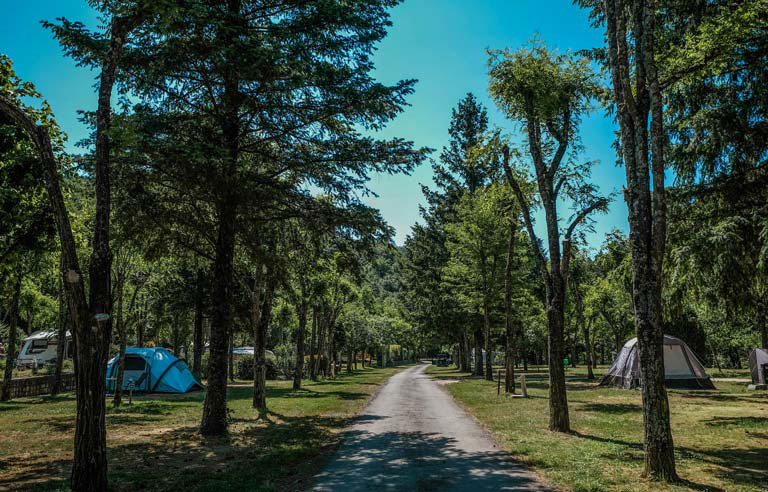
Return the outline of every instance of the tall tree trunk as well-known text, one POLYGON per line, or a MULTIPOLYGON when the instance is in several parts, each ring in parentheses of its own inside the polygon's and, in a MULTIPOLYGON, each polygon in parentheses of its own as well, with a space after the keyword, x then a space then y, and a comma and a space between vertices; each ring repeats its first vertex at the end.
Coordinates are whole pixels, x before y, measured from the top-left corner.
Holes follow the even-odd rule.
POLYGON ((348 346, 348 353, 347 368, 347 373, 350 374, 353 372, 353 362, 354 352, 351 346, 352 345, 348 346))
POLYGON ((590 327, 591 321, 583 324, 583 329, 585 348, 587 371, 587 379, 591 381, 595 379, 593 370, 594 358, 594 352, 593 347, 591 342, 590 327))
POLYGON ((196 281, 195 308, 194 330, 193 343, 193 373, 199 380, 202 372, 202 357, 204 349, 203 334, 203 327, 204 305, 205 302, 203 285, 204 277, 204 273, 202 269, 198 269, 196 281))
POLYGON ((318 350, 317 337, 317 307, 313 303, 312 310, 312 323, 311 330, 310 353, 310 378, 313 382, 317 380, 317 354, 318 350))
POLYGON ((490 318, 488 302, 486 298, 483 307, 484 335, 485 357, 485 379, 489 381, 493 381, 493 348, 490 330, 490 318))
POLYGON ((9 322, 6 355, 6 364, 4 369, 4 373, 2 391, 0 394, 0 401, 8 401, 10 398, 10 386, 13 374, 13 369, 16 361, 17 353, 17 328, 19 313, 19 302, 21 290, 22 276, 20 267, 16 275, 16 281, 14 285, 13 295, 9 310, 9 322))
POLYGON ((761 337, 761 347, 768 350, 768 288, 765 288, 758 302, 758 324, 761 337))
MULTIPOLYGON (((65 297, 65 293, 63 283, 60 275, 59 295, 58 326, 56 358, 56 363, 53 382, 50 395, 54 396, 60 393, 63 369, 63 364, 66 357, 66 351, 67 339, 66 335, 67 329, 67 305, 65 297)), ((60 260, 60 274, 63 270, 65 261, 62 253, 60 260)))
POLYGON ((232 201, 226 200, 220 205, 219 216, 219 230, 212 279, 212 311, 208 373, 208 385, 204 405, 200 431, 205 436, 224 436, 228 430, 227 417, 227 387, 228 353, 230 334, 232 327, 233 266, 235 239, 235 225, 236 215, 232 201))
POLYGON ((308 304, 304 293, 302 293, 302 298, 299 303, 297 311, 298 321, 299 321, 296 336, 296 358, 293 382, 293 389, 296 390, 300 389, 303 375, 305 351, 304 343, 306 330, 308 304))
POLYGON ((328 371, 330 379, 335 379, 336 375, 336 365, 337 359, 336 355, 337 351, 334 334, 334 326, 330 322, 327 330, 328 342, 328 355, 329 367, 328 371))
POLYGON ((472 350, 471 347, 470 340, 466 332, 466 330, 462 329, 461 334, 461 342, 463 346, 462 372, 472 373, 471 354, 472 350))
POLYGON ((475 370, 474 374, 477 376, 483 376, 484 374, 483 348, 483 335, 481 327, 476 327, 474 332, 475 352, 475 370))
POLYGON ((266 286, 260 316, 255 335, 254 346, 255 374, 254 375, 253 408, 262 409, 266 409, 266 342, 269 325, 271 318, 272 305, 276 282, 275 273, 271 265, 267 270, 266 286))
POLYGON ((550 430, 560 432, 570 432, 569 415, 565 382, 563 337, 564 325, 564 284, 557 282, 549 288, 547 316, 548 322, 548 356, 549 378, 549 410, 550 414, 549 425, 550 430))
POLYGON ((505 310, 506 344, 505 357, 505 393, 515 393, 515 363, 518 356, 518 345, 517 341, 518 335, 517 324, 517 320, 513 311, 512 302, 513 281, 515 250, 515 244, 518 226, 514 211, 510 218, 510 226, 508 242, 507 257, 504 280, 505 284, 504 302, 505 310))
POLYGON ((654 56, 656 6, 653 0, 644 1, 634 0, 630 3, 631 15, 622 0, 604 0, 603 8, 607 27, 608 58, 617 106, 617 118, 619 122, 621 151, 627 178, 625 197, 628 206, 633 276, 633 300, 642 392, 644 425, 645 474, 653 478, 669 481, 677 480, 669 414, 669 406, 664 380, 662 312, 661 307, 662 269, 666 238, 666 204, 664 186, 664 135, 662 118, 663 106, 654 56), (634 40, 634 52, 630 54, 628 40, 634 40), (628 33, 628 23, 632 26, 633 33, 628 33), (651 117, 649 136, 648 127, 649 113, 651 117), (632 76, 636 86, 632 90, 632 76))
MULTIPOLYGON (((75 346, 75 354, 74 361, 76 374, 81 374, 78 361, 80 357, 81 345, 78 340, 78 333, 90 330, 89 313, 79 261, 77 249, 59 179, 58 167, 47 128, 36 123, 36 119, 30 116, 13 101, 0 94, 0 112, 19 125, 31 138, 38 152, 43 168, 46 189, 54 216, 64 259, 63 277, 73 334, 73 342, 75 346)), ((95 450, 94 467, 97 471, 96 481, 98 486, 106 487, 106 479, 102 480, 102 474, 106 470, 98 471, 99 466, 106 467, 98 445, 95 450)), ((91 346, 83 352, 88 354, 91 346)), ((100 379, 103 385, 103 372, 100 379)), ((82 443, 76 441, 76 447, 82 443)), ((76 432, 76 438, 81 435, 76 432)))
POLYGON ((230 334, 229 338, 227 359, 228 363, 228 375, 231 382, 235 381, 234 355, 234 329, 230 334))
MULTIPOLYGON (((227 415, 227 349, 232 329, 234 256, 236 243, 238 198, 232 191, 235 186, 225 186, 218 195, 217 211, 218 227, 213 268, 211 301, 213 306, 211 326, 208 384, 200 429, 201 435, 212 436, 224 435, 228 432, 227 415)), ((239 117, 241 97, 236 59, 224 61, 226 69, 223 75, 223 82, 221 130, 222 135, 221 144, 226 153, 226 161, 221 177, 224 182, 237 180, 241 133, 239 117)), ((241 6, 239 1, 233 0, 225 5, 230 13, 216 35, 224 43, 231 42, 239 26, 235 25, 241 6)))
POLYGON ((326 334, 324 317, 321 312, 317 320, 318 326, 318 353, 319 359, 317 363, 318 365, 317 373, 322 373, 324 378, 328 376, 327 367, 328 358, 326 348, 326 334))
POLYGON ((118 268, 116 285, 117 289, 117 321, 116 325, 119 338, 119 352, 117 364, 117 373, 114 392, 113 402, 113 406, 118 407, 121 405, 122 393, 122 384, 124 376, 125 358, 127 343, 127 336, 123 318, 123 298, 125 278, 125 273, 122 268, 118 268))
POLYGON ((107 462, 105 408, 105 377, 112 332, 112 295, 111 291, 112 253, 110 246, 110 223, 111 203, 110 158, 111 98, 118 62, 128 33, 140 23, 141 18, 136 15, 129 17, 113 17, 111 25, 111 38, 101 66, 96 116, 95 173, 96 206, 93 245, 89 268, 90 286, 89 293, 90 317, 76 326, 76 345, 78 352, 77 383, 77 414, 75 428, 74 456, 71 477, 72 491, 102 491, 107 489, 107 462))
POLYGON ((149 299, 145 298, 141 312, 141 320, 137 324, 136 343, 136 347, 143 348, 145 344, 145 330, 147 321, 148 311, 148 300, 149 299))

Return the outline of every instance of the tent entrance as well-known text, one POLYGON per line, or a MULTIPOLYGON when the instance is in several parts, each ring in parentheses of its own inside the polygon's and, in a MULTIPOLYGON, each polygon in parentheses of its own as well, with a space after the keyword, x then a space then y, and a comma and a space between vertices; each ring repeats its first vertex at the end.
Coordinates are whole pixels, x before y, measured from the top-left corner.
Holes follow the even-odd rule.
POLYGON ((149 380, 148 382, 149 377, 147 364, 144 358, 135 356, 127 355, 125 361, 123 381, 123 390, 128 389, 129 384, 132 382, 136 385, 134 389, 140 391, 148 389, 149 380))

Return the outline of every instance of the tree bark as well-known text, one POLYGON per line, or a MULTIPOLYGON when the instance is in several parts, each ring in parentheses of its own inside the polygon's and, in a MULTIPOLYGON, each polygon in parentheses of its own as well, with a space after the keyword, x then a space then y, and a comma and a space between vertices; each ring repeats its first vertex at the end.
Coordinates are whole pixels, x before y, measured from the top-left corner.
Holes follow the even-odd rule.
POLYGON ((505 362, 505 392, 515 394, 515 363, 518 356, 518 329, 517 320, 513 311, 512 300, 515 246, 518 225, 516 216, 513 213, 510 218, 510 225, 505 273, 505 291, 504 295, 506 339, 505 362))
MULTIPOLYGON (((67 306, 64 288, 60 276, 59 297, 58 302, 59 306, 58 319, 57 352, 54 379, 51 390, 51 395, 54 396, 59 394, 61 390, 61 384, 63 369, 63 363, 66 356, 66 351, 67 339, 66 335, 67 329, 67 306)), ((60 274, 61 274, 64 267, 64 259, 62 254, 60 261, 60 274)))
POLYGON ((564 285, 551 285, 548 289, 548 307, 547 311, 548 327, 548 347, 549 387, 549 406, 550 416, 549 427, 551 431, 566 432, 570 431, 568 406, 565 382, 563 337, 564 325, 564 285))
MULTIPOLYGON (((74 457, 71 476, 72 491, 101 491, 107 489, 107 464, 105 406, 105 376, 111 339, 112 323, 112 305, 111 278, 112 252, 110 246, 110 222, 111 204, 110 159, 111 99, 118 62, 128 35, 141 21, 141 16, 135 15, 131 17, 113 17, 111 25, 111 35, 108 48, 101 65, 96 116, 95 173, 96 205, 93 245, 89 268, 90 285, 89 292, 90 315, 80 323, 75 323, 78 355, 77 380, 77 413, 75 431, 74 457)), ((70 309, 73 314, 78 309, 70 309)))
POLYGON ((666 205, 664 187, 664 139, 661 95, 654 58, 655 16, 656 10, 654 1, 633 0, 630 4, 634 32, 628 35, 628 10, 622 0, 604 0, 603 8, 607 25, 608 59, 616 102, 620 133, 620 141, 627 179, 625 198, 628 205, 633 276, 633 299, 643 404, 645 463, 645 474, 651 478, 668 481, 677 481, 674 450, 669 418, 669 406, 664 380, 662 315, 661 304, 663 258, 666 239, 666 205), (630 54, 628 39, 635 40, 634 53, 630 54), (636 90, 631 89, 633 75, 636 90), (648 127, 649 113, 651 117, 649 136, 648 127), (630 59, 634 66, 634 71, 630 67, 630 59))
POLYGON ((17 355, 17 328, 19 313, 19 302, 21 290, 22 276, 20 267, 16 275, 16 281, 14 284, 13 294, 9 310, 9 320, 8 335, 6 353, 6 363, 4 371, 2 390, 0 394, 0 401, 8 401, 10 398, 10 385, 12 378, 17 355))
POLYGON ((302 298, 297 309, 297 314, 299 322, 296 335, 296 358, 293 382, 293 389, 297 390, 301 388, 304 366, 305 349, 304 345, 306 329, 307 319, 308 303, 302 293, 302 298))
POLYGON ((475 350, 475 370, 474 374, 477 376, 484 376, 483 346, 483 335, 481 327, 476 327, 474 332, 475 350))
POLYGON ((121 405, 122 393, 122 383, 124 375, 125 360, 125 356, 127 344, 127 337, 123 317, 123 300, 125 277, 125 273, 122 268, 118 268, 116 284, 117 290, 117 323, 116 323, 119 339, 119 349, 117 373, 113 401, 113 406, 118 407, 121 405))
POLYGON ((593 349, 591 341, 590 330, 590 322, 585 322, 583 325, 583 331, 585 347, 586 358, 587 372, 587 379, 591 381, 595 379, 593 370, 594 358, 593 349))
POLYGON ((227 358, 228 376, 230 381, 235 382, 234 354, 234 328, 230 333, 229 337, 227 358))
POLYGON ((485 379, 489 381, 493 381, 493 348, 490 330, 490 325, 489 302, 486 297, 483 307, 484 335, 485 359, 485 379))
POLYGON ((253 408, 262 409, 266 409, 266 342, 269 325, 271 318, 272 304, 276 283, 275 273, 270 265, 267 269, 266 286, 259 319, 255 335, 254 344, 254 387, 252 404, 253 408))
POLYGON ((311 329, 310 352, 310 378, 313 382, 317 380, 317 359, 316 355, 318 351, 317 342, 317 308, 314 304, 312 307, 312 324, 311 329))
POLYGON ((228 430, 227 417, 227 390, 228 352, 230 333, 232 326, 232 298, 233 268, 235 237, 235 223, 236 217, 233 203, 225 200, 219 207, 219 229, 212 278, 212 311, 210 345, 208 368, 208 387, 205 399, 200 430, 201 434, 207 436, 224 436, 228 430))
POLYGON ((202 269, 198 269, 196 281, 195 308, 194 330, 193 343, 193 373, 199 380, 202 372, 202 357, 204 349, 203 334, 203 327, 204 305, 205 302, 203 284, 204 278, 204 273, 202 269))
MULTIPOLYGON (((228 344, 232 330, 234 252, 236 243, 238 198, 233 191, 236 186, 226 186, 220 192, 217 205, 218 227, 212 281, 212 313, 210 343, 208 388, 203 410, 200 433, 207 436, 219 436, 227 434, 227 378, 228 344)), ((226 155, 221 177, 224 182, 237 180, 241 133, 239 117, 241 98, 236 59, 224 61, 222 105, 221 130, 221 145, 226 155)), ((230 13, 216 35, 225 43, 230 42, 237 29, 236 18, 241 9, 240 1, 232 0, 225 5, 230 13)))
POLYGON ((758 324, 761 337, 761 347, 768 350, 768 288, 765 288, 758 303, 758 324))

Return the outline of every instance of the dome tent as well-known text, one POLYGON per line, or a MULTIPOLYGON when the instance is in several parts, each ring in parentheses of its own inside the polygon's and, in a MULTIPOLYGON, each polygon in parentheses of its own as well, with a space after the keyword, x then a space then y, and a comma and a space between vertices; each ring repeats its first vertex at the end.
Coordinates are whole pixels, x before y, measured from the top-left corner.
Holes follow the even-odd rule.
MULTIPOLYGON (((168 393, 184 393, 204 387, 195 378, 184 360, 177 358, 164 348, 144 348, 128 347, 126 351, 126 355, 122 388, 126 390, 132 380, 135 385, 134 390, 138 391, 168 393)), ((106 373, 107 391, 114 391, 116 382, 119 354, 109 361, 106 373)))
MULTIPOLYGON (((665 385, 670 388, 687 389, 715 389, 715 388, 704 368, 690 348, 681 339, 664 334, 663 345, 665 376, 665 385)), ((600 381, 600 386, 614 386, 626 389, 636 388, 640 386, 640 379, 639 360, 637 346, 637 338, 632 338, 624 346, 610 369, 600 381)))
POLYGON ((766 377, 766 372, 768 372, 768 349, 754 349, 750 351, 749 358, 749 364, 751 375, 753 385, 768 385, 768 380, 766 377))

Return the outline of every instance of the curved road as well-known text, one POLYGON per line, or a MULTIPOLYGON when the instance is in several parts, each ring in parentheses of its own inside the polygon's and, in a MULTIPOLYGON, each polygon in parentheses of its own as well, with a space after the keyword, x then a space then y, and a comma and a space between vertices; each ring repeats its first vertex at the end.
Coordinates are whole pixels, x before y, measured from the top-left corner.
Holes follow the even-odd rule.
POLYGON ((423 364, 403 371, 392 377, 370 403, 358 421, 346 431, 344 441, 324 471, 316 479, 313 491, 342 490, 346 492, 369 491, 495 491, 550 491, 536 476, 499 449, 485 430, 424 372, 428 364, 423 364))

